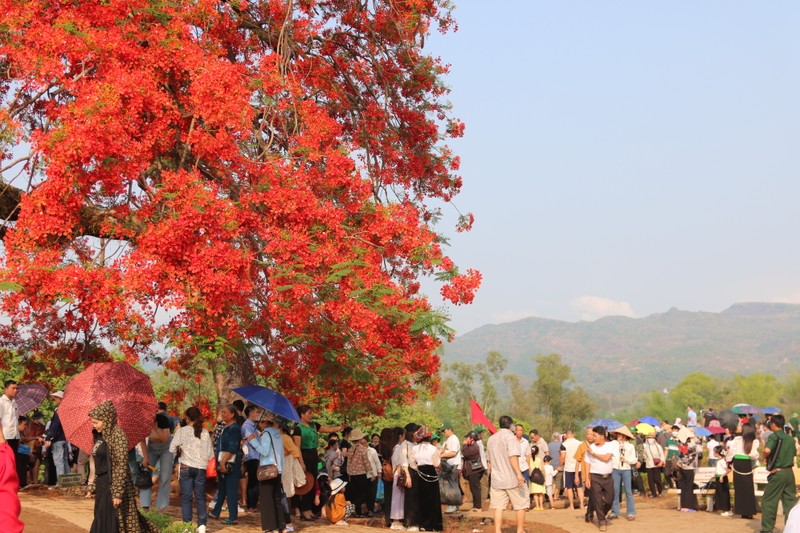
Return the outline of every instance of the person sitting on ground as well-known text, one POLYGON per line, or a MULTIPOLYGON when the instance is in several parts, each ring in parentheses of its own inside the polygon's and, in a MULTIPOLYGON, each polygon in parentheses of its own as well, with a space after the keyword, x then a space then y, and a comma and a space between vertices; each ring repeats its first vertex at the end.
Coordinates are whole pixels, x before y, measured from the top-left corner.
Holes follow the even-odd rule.
POLYGON ((345 521, 352 513, 354 506, 346 500, 344 492, 347 482, 340 478, 336 478, 330 484, 330 495, 325 506, 325 515, 332 524, 342 526, 350 525, 345 521))

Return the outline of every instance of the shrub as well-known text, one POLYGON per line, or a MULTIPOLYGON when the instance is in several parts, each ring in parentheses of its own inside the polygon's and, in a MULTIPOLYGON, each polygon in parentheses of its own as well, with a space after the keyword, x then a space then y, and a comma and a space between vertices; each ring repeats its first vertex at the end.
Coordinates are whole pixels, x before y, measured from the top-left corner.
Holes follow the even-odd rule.
POLYGON ((141 513, 156 526, 161 533, 195 533, 196 527, 191 523, 186 523, 179 520, 174 520, 171 516, 155 510, 148 510, 141 513))

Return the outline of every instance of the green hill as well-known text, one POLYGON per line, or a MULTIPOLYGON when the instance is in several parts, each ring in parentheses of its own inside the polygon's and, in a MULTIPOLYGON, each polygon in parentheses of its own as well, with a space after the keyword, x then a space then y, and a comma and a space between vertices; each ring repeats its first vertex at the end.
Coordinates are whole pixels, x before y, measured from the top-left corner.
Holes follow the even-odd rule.
POLYGON ((559 353, 566 364, 571 364, 577 383, 606 397, 617 393, 628 398, 634 393, 671 387, 689 373, 699 371, 715 376, 727 377, 734 373, 746 374, 757 371, 781 375, 800 368, 800 305, 763 303, 738 303, 719 313, 681 311, 674 308, 667 312, 636 319, 616 316, 602 318, 595 321, 574 323, 538 318, 529 318, 509 323, 483 326, 458 337, 444 349, 443 362, 460 361, 470 363, 481 361, 489 351, 498 351, 508 358, 508 372, 534 377, 532 357, 538 354, 559 353))

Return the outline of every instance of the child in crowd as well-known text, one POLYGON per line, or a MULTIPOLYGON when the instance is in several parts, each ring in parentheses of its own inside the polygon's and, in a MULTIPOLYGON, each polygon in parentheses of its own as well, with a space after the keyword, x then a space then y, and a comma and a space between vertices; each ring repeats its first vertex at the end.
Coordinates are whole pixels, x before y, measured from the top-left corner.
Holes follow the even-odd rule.
POLYGON ((553 507, 554 491, 554 484, 555 470, 552 465, 552 457, 549 455, 545 455, 543 459, 544 465, 545 484, 546 494, 550 504, 551 509, 553 507))
POLYGON ((325 506, 325 515, 332 525, 345 526, 349 525, 345 520, 354 512, 354 506, 346 500, 344 493, 347 483, 340 478, 336 478, 330 484, 330 496, 325 506))
POLYGON ((329 482, 329 477, 324 470, 319 473, 314 489, 315 491, 314 507, 322 509, 323 514, 324 513, 325 507, 331 495, 331 486, 329 482))
POLYGON ((715 478, 716 484, 715 493, 713 497, 713 511, 722 511, 721 515, 727 517, 734 516, 731 510, 730 497, 730 493, 728 477, 730 470, 729 466, 726 460, 726 451, 724 447, 720 445, 715 448, 714 452, 718 459, 715 466, 715 478))

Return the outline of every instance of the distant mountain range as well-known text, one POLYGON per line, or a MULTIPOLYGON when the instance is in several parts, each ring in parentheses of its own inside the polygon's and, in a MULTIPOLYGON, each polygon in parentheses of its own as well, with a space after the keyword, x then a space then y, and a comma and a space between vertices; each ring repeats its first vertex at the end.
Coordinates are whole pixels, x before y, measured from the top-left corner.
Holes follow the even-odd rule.
POLYGON ((444 348, 443 362, 459 361, 473 363, 483 360, 489 351, 498 351, 508 359, 507 372, 535 378, 535 365, 531 357, 540 354, 559 353, 564 362, 571 365, 577 383, 588 389, 613 395, 617 391, 628 398, 632 393, 672 387, 690 372, 701 371, 713 376, 729 376, 734 373, 746 374, 758 371, 779 375, 800 369, 800 305, 772 303, 738 303, 719 313, 682 311, 674 308, 666 312, 635 319, 618 316, 605 317, 595 321, 574 323, 540 318, 528 318, 509 323, 483 326, 458 337, 444 348))

